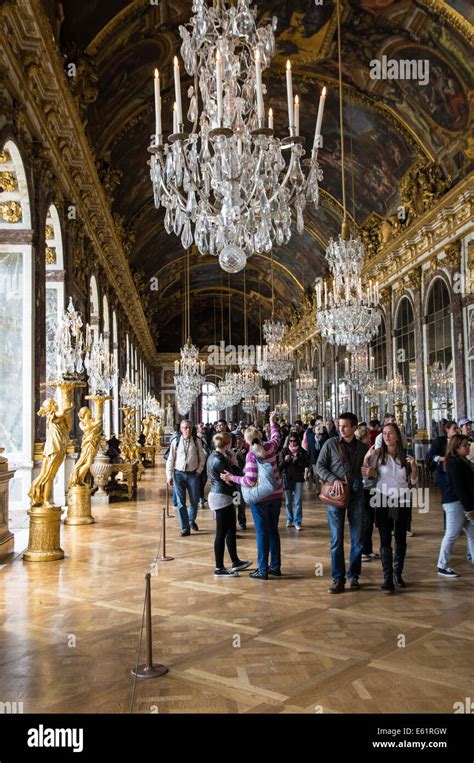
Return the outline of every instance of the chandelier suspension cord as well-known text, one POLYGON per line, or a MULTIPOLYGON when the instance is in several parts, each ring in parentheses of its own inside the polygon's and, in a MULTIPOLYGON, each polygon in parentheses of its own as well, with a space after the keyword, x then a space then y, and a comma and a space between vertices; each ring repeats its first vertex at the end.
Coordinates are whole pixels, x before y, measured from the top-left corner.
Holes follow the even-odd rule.
POLYGON ((272 298, 272 302, 271 319, 273 322, 274 318, 274 266, 273 251, 272 249, 271 260, 271 282, 272 298))
POLYGON ((352 94, 350 90, 349 95, 349 105, 350 127, 350 142, 351 164, 351 184, 352 206, 352 216, 354 221, 354 225, 356 225, 355 212, 355 197, 354 174, 353 147, 352 117, 352 94))
POLYGON ((244 342, 245 346, 248 346, 248 334, 247 311, 247 303, 246 280, 246 271, 245 268, 243 272, 244 292, 244 342))
POLYGON ((261 283, 259 279, 259 320, 260 340, 260 346, 264 345, 263 344, 262 330, 261 309, 261 283))
POLYGON ((343 121, 343 100, 342 77, 341 37, 340 4, 340 0, 336 0, 337 18, 337 36, 338 58, 339 82, 339 116, 340 124, 341 146, 341 167, 342 189, 343 214, 342 233, 342 238, 346 238, 347 222, 345 183, 345 165, 344 144, 343 121))
POLYGON ((230 275, 228 275, 228 319, 229 341, 229 345, 233 344, 232 343, 231 317, 231 300, 230 279, 230 275))
POLYGON ((221 335, 223 342, 225 338, 224 335, 224 318, 223 297, 223 275, 221 272, 221 326, 221 335))

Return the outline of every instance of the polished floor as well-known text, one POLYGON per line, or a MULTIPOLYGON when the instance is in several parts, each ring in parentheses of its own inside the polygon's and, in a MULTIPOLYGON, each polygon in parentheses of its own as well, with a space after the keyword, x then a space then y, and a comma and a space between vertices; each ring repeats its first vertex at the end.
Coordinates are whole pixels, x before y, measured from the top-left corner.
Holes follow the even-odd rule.
MULTIPOLYGON (((453 705, 472 695, 474 640, 473 604, 474 566, 467 561, 465 535, 458 539, 451 565, 462 575, 458 580, 444 580, 436 575, 436 562, 443 528, 438 494, 432 489, 429 513, 416 513, 405 566, 409 588, 389 597, 377 589, 382 579, 379 561, 363 564, 362 591, 329 596, 330 576, 329 541, 324 508, 309 490, 304 491, 304 531, 286 530, 283 512, 280 520, 284 576, 280 580, 254 581, 245 572, 235 579, 214 579, 212 512, 199 511, 199 532, 180 539, 175 518, 167 520, 167 551, 175 560, 159 563, 152 581, 153 659, 170 667, 167 676, 134 684, 131 673, 136 657, 142 619, 146 572, 152 570, 160 539, 160 511, 164 503, 163 470, 160 464, 139 483, 138 500, 94 508, 97 524, 85 527, 62 526, 62 545, 67 555, 63 562, 24 563, 19 556, 0 569, 0 701, 23 702, 23 712, 129 712, 133 703, 133 712, 362 713, 453 713, 453 705)), ((255 535, 251 521, 238 545, 240 558, 256 560, 255 535)), ((144 662, 145 646, 143 642, 140 662, 144 662)))

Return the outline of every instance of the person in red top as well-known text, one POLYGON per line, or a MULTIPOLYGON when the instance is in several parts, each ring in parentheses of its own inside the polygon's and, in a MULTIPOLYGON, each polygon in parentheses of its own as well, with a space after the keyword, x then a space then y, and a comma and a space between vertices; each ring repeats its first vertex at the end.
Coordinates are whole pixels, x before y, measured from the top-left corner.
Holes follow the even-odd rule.
POLYGON ((227 482, 253 487, 256 483, 258 475, 257 458, 271 464, 277 485, 277 489, 262 502, 250 505, 256 530, 258 559, 258 569, 250 574, 251 578, 265 580, 269 577, 281 577, 281 561, 280 540, 278 525, 282 501, 283 488, 282 481, 277 465, 277 454, 280 441, 280 433, 276 421, 276 415, 274 411, 270 414, 271 438, 266 442, 262 442, 262 434, 254 427, 248 427, 245 432, 245 439, 249 449, 246 459, 243 476, 234 475, 227 472, 221 473, 221 478, 227 482), (270 566, 268 562, 270 554, 270 566))
POLYGON ((370 447, 374 446, 377 437, 381 431, 381 425, 378 419, 371 420, 369 425, 370 439, 370 447))

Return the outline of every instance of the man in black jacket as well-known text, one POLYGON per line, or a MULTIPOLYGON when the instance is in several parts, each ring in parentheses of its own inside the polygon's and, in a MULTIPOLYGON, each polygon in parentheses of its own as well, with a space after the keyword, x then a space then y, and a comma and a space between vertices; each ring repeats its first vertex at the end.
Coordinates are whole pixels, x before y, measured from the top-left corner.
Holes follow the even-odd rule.
POLYGON ((458 432, 458 426, 456 422, 452 421, 447 421, 445 427, 445 434, 440 435, 434 439, 426 456, 426 464, 430 471, 435 471, 435 480, 440 490, 443 491, 445 485, 446 475, 443 466, 449 439, 458 432))
MULTIPOLYGON (((323 481, 332 483, 337 494, 342 494, 344 481, 350 485, 350 495, 347 510, 351 542, 349 566, 347 573, 351 590, 359 590, 360 586, 358 581, 361 571, 363 510, 364 510, 364 499, 361 469, 368 446, 354 437, 358 422, 356 415, 352 413, 344 413, 339 416, 340 438, 330 437, 323 445, 316 466, 317 475, 323 481)), ((346 509, 327 504, 328 523, 331 534, 331 561, 333 584, 328 592, 335 594, 345 592, 344 528, 346 509)))

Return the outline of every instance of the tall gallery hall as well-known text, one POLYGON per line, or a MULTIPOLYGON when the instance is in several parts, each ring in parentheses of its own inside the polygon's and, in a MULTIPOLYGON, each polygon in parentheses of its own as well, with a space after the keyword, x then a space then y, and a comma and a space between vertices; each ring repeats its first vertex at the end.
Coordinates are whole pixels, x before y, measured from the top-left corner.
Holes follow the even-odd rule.
MULTIPOLYGON (((395 713, 402 733, 412 716, 431 715, 427 728, 472 712, 474 548, 474 356, 473 5, 467 0, 50 0, 5 0, 0 5, 0 721, 23 715, 41 718, 41 729, 28 746, 54 746, 54 714, 76 727, 85 715, 157 716, 164 732, 175 716, 311 714, 317 736, 321 717, 377 718, 375 733, 395 713)), ((447 747, 441 736, 425 745, 447 747)))

